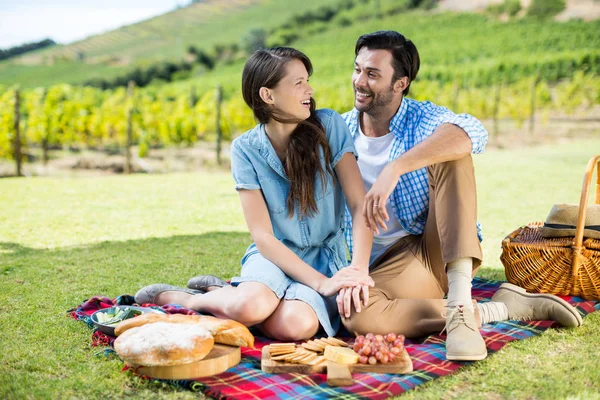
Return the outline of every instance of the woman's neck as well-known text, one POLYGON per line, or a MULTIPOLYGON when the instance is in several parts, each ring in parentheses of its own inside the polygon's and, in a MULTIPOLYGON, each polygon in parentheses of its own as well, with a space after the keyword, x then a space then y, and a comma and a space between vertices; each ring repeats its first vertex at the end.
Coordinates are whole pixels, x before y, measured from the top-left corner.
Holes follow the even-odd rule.
POLYGON ((280 159, 283 160, 285 159, 285 155, 291 136, 292 132, 297 128, 297 124, 283 124, 272 119, 267 123, 265 125, 265 131, 271 143, 280 159))

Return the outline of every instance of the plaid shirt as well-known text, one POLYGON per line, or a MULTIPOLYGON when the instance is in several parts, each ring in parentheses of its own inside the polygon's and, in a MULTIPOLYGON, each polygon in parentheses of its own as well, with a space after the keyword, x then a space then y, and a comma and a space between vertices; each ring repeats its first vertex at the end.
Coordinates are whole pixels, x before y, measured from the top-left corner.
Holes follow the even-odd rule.
MULTIPOLYGON (((390 131, 395 136, 389 156, 389 162, 394 160, 433 134, 437 127, 444 123, 448 123, 456 125, 463 129, 471 139, 473 154, 483 153, 487 141, 488 135, 486 130, 479 120, 467 114, 455 114, 448 109, 429 102, 420 102, 407 98, 403 98, 400 108, 390 122, 390 131)), ((426 223, 429 201, 429 189, 427 167, 402 175, 388 201, 391 201, 394 213, 404 230, 411 234, 418 235, 422 234, 426 223)), ((342 115, 354 139, 359 131, 359 111, 354 109, 342 115)), ((352 231, 352 220, 348 209, 346 207, 346 240, 351 255, 353 246, 352 231)), ((481 241, 480 227, 478 223, 478 232, 481 241)))

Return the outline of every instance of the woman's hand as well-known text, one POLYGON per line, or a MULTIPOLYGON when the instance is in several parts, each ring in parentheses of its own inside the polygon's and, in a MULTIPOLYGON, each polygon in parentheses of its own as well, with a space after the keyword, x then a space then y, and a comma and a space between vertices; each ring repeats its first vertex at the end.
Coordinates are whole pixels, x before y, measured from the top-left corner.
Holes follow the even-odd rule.
POLYGON ((368 305, 369 295, 369 287, 365 285, 359 285, 361 286, 348 287, 342 288, 339 292, 336 299, 339 313, 344 318, 350 318, 353 303, 357 313, 360 313, 362 306, 366 307, 368 305), (360 301, 362 296, 362 302, 360 301))
POLYGON ((327 297, 337 294, 343 287, 366 286, 374 286, 374 283, 371 277, 358 267, 349 266, 340 270, 330 278, 324 279, 318 289, 319 294, 327 297))

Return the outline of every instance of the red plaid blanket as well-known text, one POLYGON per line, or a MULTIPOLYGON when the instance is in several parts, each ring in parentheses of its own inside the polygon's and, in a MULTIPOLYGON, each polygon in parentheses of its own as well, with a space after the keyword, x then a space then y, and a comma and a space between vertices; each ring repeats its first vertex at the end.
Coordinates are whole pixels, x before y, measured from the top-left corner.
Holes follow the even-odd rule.
MULTIPOLYGON (((255 349, 242 349, 242 360, 240 364, 216 376, 194 380, 176 381, 169 381, 171 384, 194 391, 202 392, 208 396, 220 399, 278 399, 323 398, 356 399, 362 398, 375 399, 383 399, 400 394, 421 384, 449 374, 470 363, 448 361, 445 357, 445 335, 432 335, 420 340, 406 340, 406 348, 413 362, 414 369, 412 373, 403 375, 381 374, 353 374, 355 382, 354 386, 334 388, 327 386, 325 374, 304 375, 300 374, 266 374, 260 368, 260 360, 262 347, 270 343, 269 338, 257 337, 255 349)), ((545 330, 555 326, 549 321, 532 321, 528 322, 504 321, 485 325, 481 330, 490 354, 496 352, 509 342, 541 334, 545 330)), ((93 328, 90 316, 99 309, 120 305, 130 305, 134 303, 133 296, 124 295, 113 299, 99 296, 88 299, 75 309, 68 311, 72 317, 86 323, 93 328)), ((479 301, 489 301, 501 282, 476 278, 473 282, 472 296, 479 301)), ((588 301, 575 297, 562 297, 576 307, 583 316, 600 309, 600 302, 588 301)), ((114 339, 96 330, 92 336, 93 345, 111 346, 114 339)), ((194 311, 173 305, 158 307, 169 313, 196 314, 194 311)), ((350 336, 341 339, 351 340, 350 336)))

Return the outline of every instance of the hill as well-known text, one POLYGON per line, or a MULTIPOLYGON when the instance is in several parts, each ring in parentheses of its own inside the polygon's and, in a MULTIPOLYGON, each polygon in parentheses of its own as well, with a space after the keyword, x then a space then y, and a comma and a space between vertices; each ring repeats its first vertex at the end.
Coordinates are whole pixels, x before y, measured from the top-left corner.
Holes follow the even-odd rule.
POLYGON ((0 63, 0 84, 10 85, 17 82, 26 87, 43 86, 59 83, 80 83, 95 77, 111 77, 158 60, 181 60, 185 55, 188 47, 192 45, 208 50, 218 44, 239 43, 249 31, 259 28, 268 30, 280 24, 289 17, 333 3, 338 0, 305 0, 300 2, 276 0, 205 0, 138 23, 122 27, 104 34, 96 35, 75 43, 35 52, 0 63))

